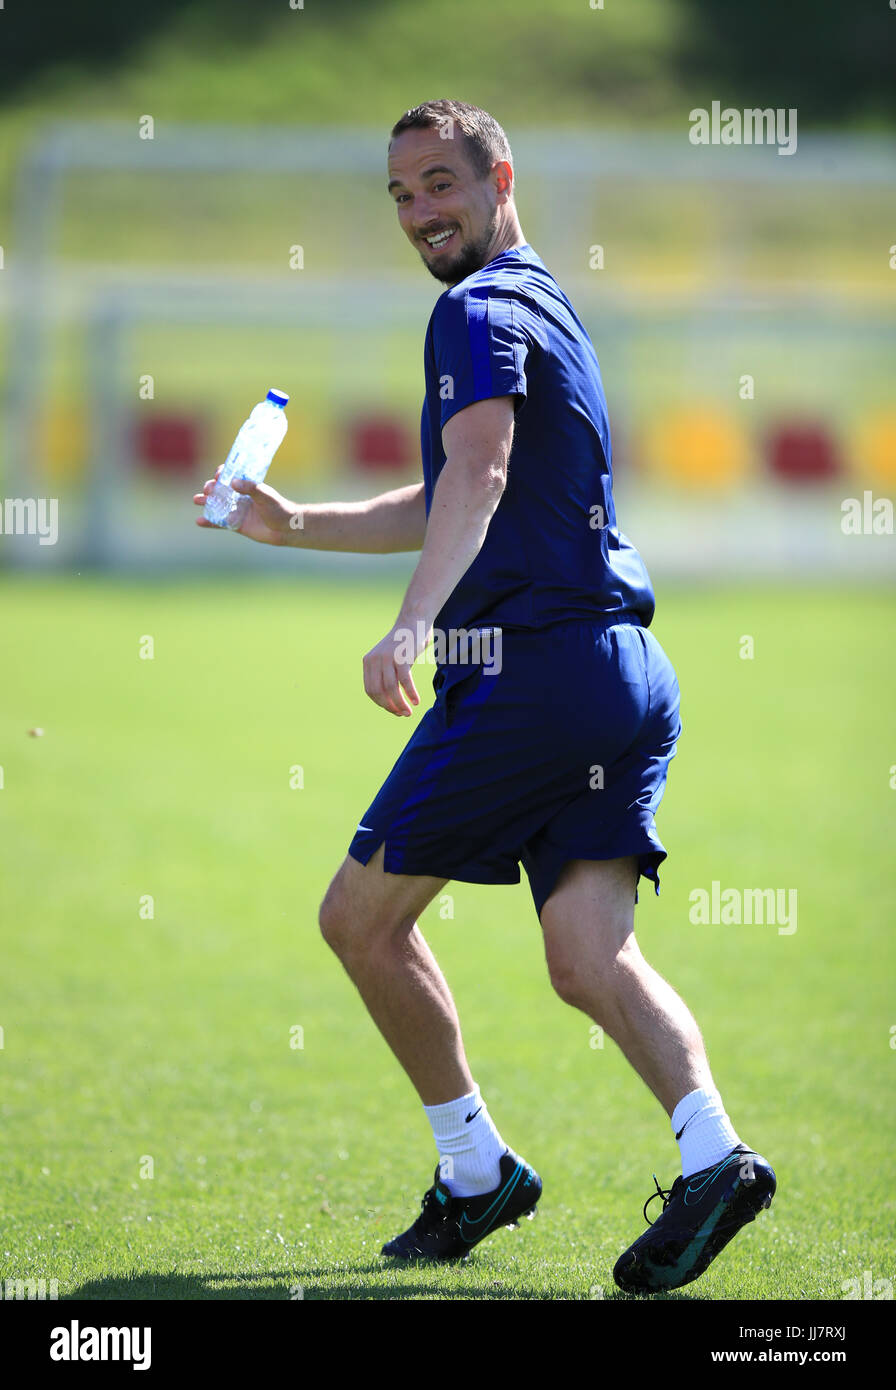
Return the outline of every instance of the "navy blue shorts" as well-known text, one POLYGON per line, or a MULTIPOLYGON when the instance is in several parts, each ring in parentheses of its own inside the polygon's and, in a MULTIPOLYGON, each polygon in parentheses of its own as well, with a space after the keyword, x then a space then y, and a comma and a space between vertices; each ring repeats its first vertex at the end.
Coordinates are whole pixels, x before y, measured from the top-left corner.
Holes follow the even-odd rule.
POLYGON ((364 865, 383 842, 385 872, 494 884, 519 883, 522 862, 539 915, 565 864, 574 859, 600 860, 637 855, 640 875, 651 878, 659 892, 658 867, 666 857, 654 821, 680 732, 678 683, 674 669, 656 638, 631 614, 614 614, 600 620, 567 622, 539 631, 502 631, 499 663, 440 666, 432 683, 437 695, 363 818, 347 852, 364 865))

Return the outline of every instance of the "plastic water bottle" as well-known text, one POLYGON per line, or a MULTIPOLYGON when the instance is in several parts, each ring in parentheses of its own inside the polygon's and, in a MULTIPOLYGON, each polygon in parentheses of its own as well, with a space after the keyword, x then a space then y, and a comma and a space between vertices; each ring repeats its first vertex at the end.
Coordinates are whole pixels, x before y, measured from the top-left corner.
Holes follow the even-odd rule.
POLYGON ((262 483, 274 455, 285 435, 288 423, 285 414, 285 407, 289 399, 288 393, 271 388, 264 400, 256 405, 238 433, 213 490, 207 498, 203 515, 216 526, 235 529, 240 526, 251 504, 251 498, 235 491, 230 485, 234 477, 262 483))

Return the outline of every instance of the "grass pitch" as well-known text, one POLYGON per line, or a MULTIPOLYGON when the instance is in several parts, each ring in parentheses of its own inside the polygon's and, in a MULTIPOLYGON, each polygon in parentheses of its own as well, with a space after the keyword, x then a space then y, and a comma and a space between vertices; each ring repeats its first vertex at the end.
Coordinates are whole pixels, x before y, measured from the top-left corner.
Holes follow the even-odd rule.
MULTIPOLYGON (((436 1161, 430 1134, 417 1099, 316 928, 317 906, 362 814, 411 730, 364 698, 360 658, 393 621, 400 590, 285 579, 283 583, 108 582, 6 579, 0 738, 4 947, 0 1066, 0 1279, 57 1279, 59 1296, 98 1299, 615 1299, 611 1265, 641 1229, 653 1170, 667 1187, 679 1170, 667 1118, 610 1041, 595 1048, 589 1022, 551 994, 529 890, 452 884, 420 920, 458 999, 470 1063, 503 1136, 539 1169, 546 1185, 537 1220, 487 1239, 462 1268, 384 1269, 379 1247, 413 1218, 436 1161)), ((861 591, 737 589, 711 591, 661 589, 655 630, 680 674, 684 730, 657 825, 669 852, 659 899, 644 885, 635 920, 643 952, 688 1000, 704 1032, 715 1076, 740 1135, 774 1163, 780 1186, 771 1210, 746 1229, 699 1281, 669 1297, 697 1300, 844 1298, 853 1280, 894 1278, 893 963, 893 598, 861 591), (798 928, 692 923, 690 893, 713 885, 798 890, 798 928), (739 656, 744 634, 754 637, 753 659, 739 656)))

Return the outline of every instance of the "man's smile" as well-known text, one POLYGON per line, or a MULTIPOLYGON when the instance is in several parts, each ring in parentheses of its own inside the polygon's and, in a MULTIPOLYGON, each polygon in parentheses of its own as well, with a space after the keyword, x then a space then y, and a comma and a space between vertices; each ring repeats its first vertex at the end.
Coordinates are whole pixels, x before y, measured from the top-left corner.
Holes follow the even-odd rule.
POLYGON ((438 251, 449 244, 457 231, 456 227, 454 228, 442 229, 437 232, 426 233, 422 238, 432 250, 438 251))

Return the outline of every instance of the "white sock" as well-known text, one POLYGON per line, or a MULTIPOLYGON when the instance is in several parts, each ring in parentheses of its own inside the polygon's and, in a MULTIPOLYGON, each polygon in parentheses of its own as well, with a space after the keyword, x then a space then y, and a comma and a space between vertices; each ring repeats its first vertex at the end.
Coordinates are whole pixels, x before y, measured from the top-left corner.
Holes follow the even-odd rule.
POLYGON ((499 1159, 507 1149, 487 1111, 477 1085, 474 1091, 451 1102, 424 1108, 432 1128, 440 1159, 440 1179, 454 1196, 463 1197, 478 1195, 495 1190, 500 1182, 499 1159))
POLYGON ((740 1141, 726 1113, 718 1090, 695 1090, 683 1098, 676 1107, 671 1118, 672 1129, 680 1148, 682 1161, 682 1174, 686 1178, 721 1161, 740 1141))

